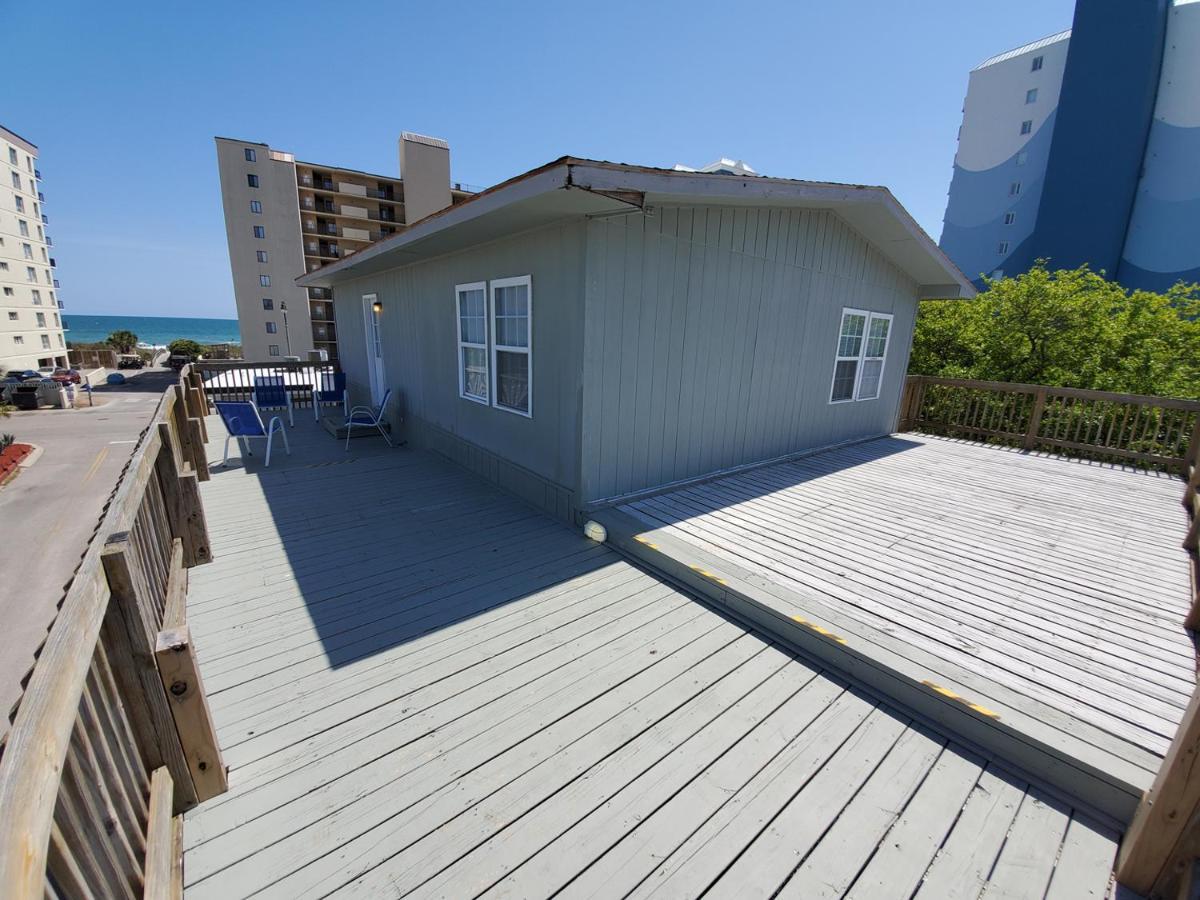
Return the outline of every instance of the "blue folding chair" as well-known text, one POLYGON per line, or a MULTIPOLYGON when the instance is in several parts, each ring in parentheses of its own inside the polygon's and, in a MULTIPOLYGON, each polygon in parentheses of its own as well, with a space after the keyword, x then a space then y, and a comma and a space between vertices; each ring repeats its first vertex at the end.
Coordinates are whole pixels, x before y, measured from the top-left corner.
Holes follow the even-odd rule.
POLYGON ((280 376, 258 376, 254 377, 253 401, 259 409, 286 409, 289 423, 294 428, 293 408, 291 396, 287 389, 284 377, 280 376))
POLYGON ((321 405, 341 405, 344 417, 349 417, 349 408, 346 373, 342 372, 320 374, 320 383, 314 387, 313 397, 314 420, 319 422, 321 405))
POLYGON ((389 447, 393 446, 387 433, 383 427, 382 418, 390 398, 392 391, 388 389, 378 407, 362 406, 356 406, 351 409, 345 420, 346 436, 346 448, 348 452, 352 429, 356 427, 377 429, 387 443, 389 447))
POLYGON ((259 409, 252 401, 217 401, 215 405, 227 430, 222 466, 227 465, 230 439, 237 438, 247 456, 253 456, 249 440, 266 438, 267 443, 265 461, 266 467, 270 465, 273 435, 277 430, 282 435, 286 452, 290 456, 290 448, 286 431, 280 417, 276 415, 270 419, 269 424, 265 426, 259 409))

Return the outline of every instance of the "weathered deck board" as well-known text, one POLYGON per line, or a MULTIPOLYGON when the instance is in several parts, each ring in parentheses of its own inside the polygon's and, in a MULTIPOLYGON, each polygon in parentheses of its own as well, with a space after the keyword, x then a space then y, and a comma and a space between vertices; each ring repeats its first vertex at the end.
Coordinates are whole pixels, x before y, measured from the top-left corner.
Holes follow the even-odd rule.
MULTIPOLYGON (((188 614, 230 773, 230 792, 188 813, 185 829, 187 895, 191 898, 362 896, 529 896, 700 895, 895 896, 893 877, 902 877, 905 896, 924 881, 978 887, 1007 860, 1002 838, 976 846, 974 831, 1004 837, 1025 797, 1041 790, 855 685, 716 612, 681 590, 434 457, 359 441, 348 456, 321 432, 297 426, 291 458, 279 457, 270 470, 217 469, 203 488, 215 559, 191 583, 188 614), (988 778, 1012 791, 1011 805, 988 805, 988 778)), ((1062 859, 1072 879, 1105 885, 1118 836, 1063 799, 1054 799, 1053 815, 1021 819, 1025 843, 1062 859)), ((1041 896, 1043 885, 1016 896, 1041 896)))
POLYGON ((900 435, 832 450, 651 496, 619 508, 643 525, 647 540, 673 539, 700 552, 719 576, 722 560, 761 588, 761 599, 785 617, 835 615, 855 629, 855 636, 929 665, 930 680, 988 706, 1005 701, 1068 743, 1082 741, 1093 748, 1088 759, 1142 771, 1132 782, 1143 789, 1172 737, 1195 684, 1195 649, 1182 623, 1189 597, 1187 558, 1178 548, 1184 523, 1178 478, 922 435, 900 435))

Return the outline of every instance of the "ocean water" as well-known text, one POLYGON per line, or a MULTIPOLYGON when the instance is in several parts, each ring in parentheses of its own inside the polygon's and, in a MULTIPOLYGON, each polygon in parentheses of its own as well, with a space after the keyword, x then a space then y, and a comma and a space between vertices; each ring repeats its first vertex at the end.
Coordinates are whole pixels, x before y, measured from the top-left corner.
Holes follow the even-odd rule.
POLYGON ((69 328, 65 336, 68 342, 87 343, 104 341, 115 330, 129 330, 136 334, 140 342, 158 346, 163 346, 178 338, 189 338, 203 344, 224 343, 241 343, 237 319, 88 315, 67 313, 62 317, 69 328))

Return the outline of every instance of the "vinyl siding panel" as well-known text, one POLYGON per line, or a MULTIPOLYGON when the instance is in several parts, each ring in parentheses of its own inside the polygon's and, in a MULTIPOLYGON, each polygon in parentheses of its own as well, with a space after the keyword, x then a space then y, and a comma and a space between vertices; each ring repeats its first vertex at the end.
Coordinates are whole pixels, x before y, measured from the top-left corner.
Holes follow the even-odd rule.
POLYGON ((636 214, 587 222, 581 483, 583 502, 610 498, 805 449, 886 433, 893 427, 916 311, 917 286, 834 213, 818 210, 718 207, 663 207, 651 216, 636 214), (895 315, 878 400, 832 405, 828 403, 841 310, 846 305, 895 315))
POLYGON ((539 496, 551 497, 549 504, 562 509, 564 490, 574 499, 578 484, 580 394, 582 389, 583 325, 584 222, 579 220, 510 237, 442 257, 339 284, 334 294, 342 363, 356 400, 365 401, 368 391, 361 295, 375 292, 384 307, 381 320, 387 383, 396 391, 404 425, 400 432, 417 445, 435 449, 491 479, 542 505, 539 496), (532 419, 461 398, 458 394, 455 285, 522 275, 532 276, 532 419))

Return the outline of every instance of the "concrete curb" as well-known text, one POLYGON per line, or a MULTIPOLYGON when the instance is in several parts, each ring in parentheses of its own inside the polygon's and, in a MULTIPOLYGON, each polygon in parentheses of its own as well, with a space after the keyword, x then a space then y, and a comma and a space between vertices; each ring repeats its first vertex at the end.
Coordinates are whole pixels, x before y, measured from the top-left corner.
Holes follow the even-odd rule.
POLYGON ((32 448, 29 454, 22 460, 18 464, 18 468, 29 468, 37 461, 44 452, 44 448, 40 445, 35 444, 28 442, 22 442, 27 444, 32 448))

